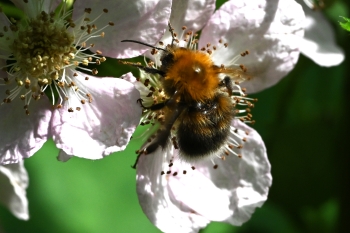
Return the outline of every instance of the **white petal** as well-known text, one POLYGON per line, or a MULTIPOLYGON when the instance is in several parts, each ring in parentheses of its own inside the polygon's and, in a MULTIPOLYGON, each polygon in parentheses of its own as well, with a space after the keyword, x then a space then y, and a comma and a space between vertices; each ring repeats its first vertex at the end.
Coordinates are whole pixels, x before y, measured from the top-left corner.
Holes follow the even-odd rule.
MULTIPOLYGON (((259 134, 253 129, 236 119, 233 123, 234 128, 241 130, 241 135, 247 139, 247 141, 243 143, 243 148, 238 151, 242 155, 242 159, 234 156, 227 156, 225 161, 218 162, 218 170, 224 172, 218 172, 215 170, 209 170, 211 179, 218 187, 232 191, 232 195, 230 198, 230 209, 234 213, 226 221, 234 225, 240 225, 245 222, 250 218, 256 207, 260 207, 266 201, 269 189, 272 182, 272 178, 270 172, 271 166, 268 160, 265 146, 263 141, 259 134), (223 166, 223 170, 219 168, 223 166)), ((231 137, 234 137, 232 133, 231 131, 231 137)))
POLYGON ((150 1, 146 0, 118 0, 120 1, 111 0, 107 1, 76 1, 74 7, 73 18, 76 19, 82 15, 86 7, 92 8, 92 12, 88 16, 91 20, 103 12, 103 8, 107 8, 109 12, 102 15, 95 23, 98 28, 101 28, 108 24, 109 21, 113 22, 115 26, 110 26, 103 30, 105 34, 104 38, 97 38, 89 40, 89 43, 94 43, 95 45, 94 49, 97 49, 103 52, 103 55, 116 58, 128 58, 138 56, 150 48, 134 43, 122 43, 121 40, 126 40, 126 39, 139 41, 150 44, 154 44, 159 41, 165 30, 170 16, 171 4, 171 0, 154 0, 150 1))
POLYGON ((29 220, 28 205, 28 201, 26 195, 26 189, 28 186, 28 176, 27 172, 24 167, 23 162, 18 163, 6 165, 0 165, 0 185, 1 189, 0 194, 0 202, 4 205, 18 218, 24 220, 29 220))
MULTIPOLYGON (((44 95, 40 100, 31 102, 28 109, 31 114, 27 115, 26 114, 23 101, 18 97, 14 99, 11 103, 5 103, 0 106, 0 112, 1 110, 0 119, 0 164, 18 163, 20 161, 31 156, 40 149, 49 136, 49 126, 52 112, 51 111, 51 107, 47 98, 44 95)), ((0 99, 6 99, 5 90, 14 88, 16 84, 0 85, 0 99)))
POLYGON ((216 11, 203 30, 200 39, 199 48, 209 43, 217 45, 220 38, 229 45, 222 53, 222 50, 214 52, 212 56, 215 63, 219 65, 223 64, 227 66, 233 65, 231 61, 234 56, 238 55, 247 50, 249 51, 249 56, 240 57, 236 64, 242 64, 248 68, 248 74, 253 78, 241 84, 246 87, 249 92, 256 92, 271 86, 276 83, 290 71, 294 67, 299 55, 299 47, 303 34, 303 28, 304 14, 300 5, 293 0, 287 0, 281 1, 273 0, 269 1, 261 0, 246 1, 240 0, 235 1, 228 1, 216 11))
POLYGON ((306 15, 305 25, 305 35, 300 48, 303 54, 311 59, 316 63, 321 66, 326 66, 326 67, 339 65, 345 58, 344 51, 336 44, 334 32, 330 24, 323 15, 321 11, 313 11, 305 5, 304 1, 298 1, 302 5, 306 15))
POLYGON ((58 6, 61 1, 57 0, 51 0, 37 1, 39 0, 33 1, 29 1, 26 3, 22 0, 11 0, 16 6, 17 7, 23 11, 24 11, 27 17, 32 18, 36 17, 37 15, 43 11, 47 12, 48 13, 52 11, 58 6))
MULTIPOLYGON (((195 1, 175 1, 173 2, 171 14, 170 18, 170 22, 175 31, 178 35, 179 39, 181 36, 183 26, 186 26, 188 30, 195 32, 201 30, 208 21, 215 9, 215 0, 197 0, 195 1)), ((161 41, 166 44, 170 44, 172 39, 169 30, 168 29, 162 38, 161 41)))
POLYGON ((160 173, 163 169, 163 157, 171 157, 174 151, 169 148, 163 152, 160 148, 153 153, 146 156, 141 156, 137 165, 137 191, 140 204, 144 212, 151 222, 162 231, 171 233, 184 232, 184 233, 191 232, 197 232, 208 224, 209 220, 202 216, 198 215, 186 206, 182 206, 181 203, 176 202, 174 203, 171 196, 173 191, 169 189, 168 179, 165 175, 161 176, 160 173))
POLYGON ((71 91, 69 98, 69 102, 65 102, 63 107, 54 111, 52 125, 53 138, 58 148, 63 150, 66 154, 91 159, 99 159, 114 152, 124 150, 131 136, 139 122, 141 114, 141 109, 137 102, 140 97, 139 93, 132 84, 120 78, 98 78, 77 72, 78 76, 74 80, 78 87, 83 88, 85 92, 92 95, 92 103, 81 104, 71 91), (73 108, 75 112, 68 112, 68 106, 73 108), (76 107, 81 107, 80 111, 75 110, 76 107), (90 80, 85 80, 86 75, 90 80))
MULTIPOLYGON (((236 119, 232 126, 238 129, 238 134, 247 139, 240 151, 242 159, 232 154, 227 156, 225 161, 214 157, 214 161, 219 167, 214 170, 211 160, 204 160, 195 164, 195 170, 191 170, 191 165, 178 159, 178 152, 169 148, 164 151, 158 149, 155 153, 140 156, 137 166, 137 190, 141 207, 152 223, 165 232, 196 232, 206 224, 206 220, 228 222, 234 225, 240 225, 249 219, 256 207, 260 207, 266 199, 271 182, 270 166, 263 141, 257 132, 236 119), (171 171, 169 175, 160 175, 161 170, 166 172, 171 171), (173 165, 168 167, 169 159, 173 159, 173 165), (184 169, 187 173, 183 174, 184 169)), ((236 137, 232 131, 230 137, 236 137)))

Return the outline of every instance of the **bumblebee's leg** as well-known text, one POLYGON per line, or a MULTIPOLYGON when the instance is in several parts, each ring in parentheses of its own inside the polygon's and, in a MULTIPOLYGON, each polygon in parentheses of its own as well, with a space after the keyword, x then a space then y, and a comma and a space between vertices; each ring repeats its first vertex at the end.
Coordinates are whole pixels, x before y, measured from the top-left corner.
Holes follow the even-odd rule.
POLYGON ((150 74, 158 74, 162 76, 163 77, 165 76, 165 72, 160 70, 149 67, 138 65, 139 66, 135 66, 141 69, 150 74))
POLYGON ((135 161, 134 165, 130 166, 134 169, 136 169, 136 166, 140 157, 142 154, 142 152, 140 152, 137 156, 136 160, 135 161))
POLYGON ((178 107, 180 108, 176 109, 171 117, 171 119, 165 123, 162 129, 157 133, 156 137, 152 143, 145 148, 145 150, 140 151, 134 164, 132 167, 132 168, 136 169, 137 164, 139 159, 142 154, 143 153, 148 154, 154 152, 159 146, 163 148, 165 148, 166 145, 169 139, 171 129, 172 129, 173 124, 181 113, 183 109, 182 107, 178 107))
POLYGON ((154 151, 160 146, 164 149, 169 139, 170 133, 171 130, 174 123, 177 119, 184 109, 185 106, 178 101, 180 94, 179 92, 175 92, 175 93, 168 101, 164 102, 166 107, 168 107, 168 111, 167 116, 163 125, 162 126, 155 139, 146 149, 146 153, 150 153, 154 151))
POLYGON ((170 133, 171 130, 174 123, 182 112, 184 110, 185 106, 179 102, 178 101, 180 94, 176 92, 168 101, 164 102, 164 106, 168 107, 168 111, 167 116, 164 123, 157 134, 155 139, 143 150, 139 153, 138 157, 133 167, 135 169, 139 158, 143 152, 144 153, 148 154, 154 152, 159 146, 163 148, 164 149, 169 139, 170 133))
POLYGON ((138 103, 140 104, 142 108, 147 109, 154 111, 159 110, 165 107, 168 100, 165 100, 167 101, 161 103, 155 104, 149 107, 147 107, 142 104, 143 100, 141 98, 137 100, 137 104, 138 103))
MULTIPOLYGON (((166 124, 164 128, 159 131, 155 139, 151 144, 147 146, 145 150, 140 151, 132 168, 136 169, 137 164, 142 153, 148 154, 154 152, 160 145, 163 149, 165 147, 169 139, 170 132, 172 127, 173 123, 171 124, 166 124)), ((175 119, 176 121, 178 114, 175 119)))
POLYGON ((234 87, 234 84, 232 80, 229 76, 225 76, 223 80, 223 83, 226 87, 230 96, 232 95, 234 87))
POLYGON ((118 61, 121 63, 126 65, 130 65, 138 68, 141 69, 150 74, 158 74, 162 76, 163 77, 165 76, 165 72, 157 69, 141 65, 140 63, 136 63, 123 61, 118 61))

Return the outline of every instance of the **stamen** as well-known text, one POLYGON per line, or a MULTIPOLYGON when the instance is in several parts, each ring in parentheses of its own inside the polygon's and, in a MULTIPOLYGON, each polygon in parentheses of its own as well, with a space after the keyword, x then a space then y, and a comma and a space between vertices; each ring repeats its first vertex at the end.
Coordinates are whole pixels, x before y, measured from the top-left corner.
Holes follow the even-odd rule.
MULTIPOLYGON (((93 24, 102 14, 92 20, 85 21, 86 17, 80 17, 80 24, 69 19, 65 22, 65 18, 73 12, 67 9, 65 3, 60 9, 57 14, 52 13, 47 13, 43 11, 35 18, 24 18, 27 22, 23 24, 14 25, 16 21, 12 19, 11 31, 19 33, 15 34, 6 34, 14 42, 9 41, 9 48, 14 54, 9 57, 0 56, 1 58, 12 62, 0 68, 8 70, 8 78, 3 78, 1 85, 7 85, 16 82, 19 84, 10 91, 11 95, 7 98, 6 102, 9 102, 17 96, 24 100, 25 104, 29 105, 31 99, 39 100, 44 91, 49 90, 54 105, 56 101, 52 86, 54 84, 59 100, 57 106, 61 106, 63 101, 68 99, 68 88, 71 88, 77 97, 81 99, 85 94, 77 85, 67 85, 70 78, 66 74, 65 69, 76 69, 78 65, 99 64, 105 60, 105 58, 100 58, 101 53, 97 50, 96 54, 90 55, 83 53, 94 45, 92 45, 88 48, 75 48, 76 45, 85 44, 88 40, 92 38, 87 31, 81 31, 80 28, 88 28, 93 37, 107 26, 114 25, 110 23, 97 31, 96 25, 93 24), (81 25, 72 31, 72 35, 67 30, 68 25, 74 28, 76 24, 81 25), (49 38, 51 43, 42 43, 49 38), (26 92, 24 89, 32 90, 26 92)), ((78 68, 92 73, 97 75, 97 69, 92 69, 78 68)), ((43 1, 39 1, 34 7, 38 7, 38 13, 43 5, 43 1)), ((91 8, 87 8, 86 13, 91 12, 91 8)), ((4 30, 5 33, 10 32, 5 27, 4 30)), ((109 12, 105 8, 104 13, 109 12)), ((90 103, 92 98, 88 98, 90 103)))

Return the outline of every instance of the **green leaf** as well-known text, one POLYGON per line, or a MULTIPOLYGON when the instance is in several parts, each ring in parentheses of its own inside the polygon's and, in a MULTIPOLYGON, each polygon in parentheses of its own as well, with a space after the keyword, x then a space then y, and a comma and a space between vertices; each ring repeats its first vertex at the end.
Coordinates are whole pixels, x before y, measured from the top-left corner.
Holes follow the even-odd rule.
POLYGON ((339 22, 340 26, 344 29, 348 31, 350 31, 350 19, 342 16, 339 17, 343 18, 346 22, 339 22))

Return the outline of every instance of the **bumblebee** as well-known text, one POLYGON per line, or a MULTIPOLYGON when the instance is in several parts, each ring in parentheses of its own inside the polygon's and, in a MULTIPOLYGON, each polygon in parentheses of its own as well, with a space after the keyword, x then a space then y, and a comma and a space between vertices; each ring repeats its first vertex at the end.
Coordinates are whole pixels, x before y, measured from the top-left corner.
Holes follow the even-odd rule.
MULTIPOLYGON (((179 149, 179 154, 181 158, 187 161, 194 161, 199 159, 208 157, 221 151, 228 137, 231 127, 231 123, 234 118, 239 118, 245 120, 250 120, 251 116, 249 113, 244 119, 239 117, 239 111, 236 106, 243 103, 245 105, 252 106, 251 102, 247 101, 244 94, 238 85, 246 76, 246 70, 244 66, 236 68, 226 68, 222 65, 214 64, 211 58, 211 52, 208 48, 204 51, 193 49, 189 41, 187 47, 181 47, 175 44, 179 42, 169 23, 169 30, 172 35, 172 43, 164 48, 160 48, 137 41, 131 40, 124 40, 121 42, 130 42, 142 44, 152 48, 152 55, 161 51, 160 60, 161 64, 158 68, 152 65, 146 66, 137 63, 121 62, 123 63, 135 66, 147 73, 151 75, 157 75, 160 83, 159 89, 164 93, 164 97, 162 101, 158 101, 149 106, 145 106, 142 99, 138 100, 145 112, 161 112, 162 117, 158 117, 161 122, 160 128, 148 145, 141 151, 139 155, 143 153, 148 154, 153 152, 160 147, 164 149, 171 140, 176 149, 179 149)), ((190 40, 192 44, 196 43, 193 38, 190 40)), ((244 56, 249 53, 246 51, 240 56, 244 56)), ((192 35, 191 32, 186 35, 192 35)))

